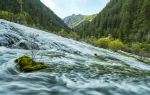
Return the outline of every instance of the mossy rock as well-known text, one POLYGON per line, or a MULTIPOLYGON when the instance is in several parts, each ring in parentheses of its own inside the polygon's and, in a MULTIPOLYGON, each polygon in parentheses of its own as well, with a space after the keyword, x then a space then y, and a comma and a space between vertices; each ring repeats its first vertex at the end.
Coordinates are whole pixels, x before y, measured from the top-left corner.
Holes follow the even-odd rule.
POLYGON ((37 62, 32 59, 31 57, 27 56, 23 56, 15 60, 16 64, 17 62, 17 67, 20 71, 25 72, 31 72, 40 70, 45 69, 49 66, 48 65, 41 62, 37 62))

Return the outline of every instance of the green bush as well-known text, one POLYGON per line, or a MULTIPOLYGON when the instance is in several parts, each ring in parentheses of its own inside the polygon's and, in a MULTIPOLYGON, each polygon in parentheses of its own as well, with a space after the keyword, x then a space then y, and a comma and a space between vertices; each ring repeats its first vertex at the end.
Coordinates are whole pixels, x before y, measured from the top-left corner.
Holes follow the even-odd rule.
POLYGON ((86 37, 85 42, 89 43, 93 45, 95 45, 95 43, 97 40, 97 38, 93 36, 87 38, 86 37))
POLYGON ((137 42, 138 43, 133 43, 131 47, 132 51, 137 54, 138 52, 139 54, 142 47, 142 44, 137 42))
POLYGON ((68 35, 67 33, 67 37, 70 38, 77 40, 79 40, 79 37, 76 32, 71 31, 71 33, 70 31, 68 35))
POLYGON ((15 18, 15 14, 12 13, 7 11, 0 11, 0 18, 3 19, 10 20, 11 21, 15 18))
POLYGON ((96 46, 103 48, 108 48, 108 44, 111 42, 111 38, 109 37, 110 36, 101 38, 97 41, 96 41, 95 45, 96 43, 96 46))
POLYGON ((150 57, 150 44, 145 44, 137 42, 138 43, 133 43, 131 47, 132 52, 136 54, 143 56, 141 57, 147 57, 145 56, 150 57))
POLYGON ((123 50, 125 47, 126 46, 122 43, 123 42, 118 39, 117 39, 113 41, 112 41, 108 44, 108 48, 109 48, 115 51, 118 50, 123 50))
POLYGON ((68 33, 63 30, 65 29, 60 29, 62 30, 57 33, 57 34, 64 37, 67 37, 68 33))

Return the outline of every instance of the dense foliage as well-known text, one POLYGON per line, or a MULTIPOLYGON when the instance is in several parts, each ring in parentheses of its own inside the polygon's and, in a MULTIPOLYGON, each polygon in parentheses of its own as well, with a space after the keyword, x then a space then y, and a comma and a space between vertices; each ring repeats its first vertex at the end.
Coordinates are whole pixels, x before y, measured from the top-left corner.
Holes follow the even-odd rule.
POLYGON ((107 37, 103 37, 99 39, 95 42, 95 45, 102 48, 106 48, 111 49, 115 51, 120 50, 124 50, 125 49, 125 45, 121 40, 112 38, 112 36, 110 35, 107 37))
POLYGON ((61 31, 59 30, 63 29, 67 31, 71 31, 70 30, 62 20, 58 17, 48 8, 43 4, 42 4, 40 0, 0 0, 0 18, 19 23, 43 29, 51 31, 61 31))
POLYGON ((150 0, 110 0, 110 1, 107 5, 97 16, 92 22, 86 22, 82 23, 78 26, 75 28, 76 32, 81 36, 79 37, 87 39, 89 38, 87 37, 94 36, 97 38, 99 38, 105 36, 105 37, 109 35, 110 33, 114 38, 118 38, 120 39, 124 42, 127 43, 132 42, 130 43, 135 42, 150 43, 150 4, 150 0))
POLYGON ((150 44, 140 43, 139 42, 133 43, 131 45, 123 43, 120 39, 117 39, 113 38, 110 34, 108 37, 104 37, 97 39, 99 40, 93 40, 95 41, 94 44, 94 45, 102 48, 109 49, 116 51, 120 50, 136 54, 141 56, 142 57, 150 57, 150 44))

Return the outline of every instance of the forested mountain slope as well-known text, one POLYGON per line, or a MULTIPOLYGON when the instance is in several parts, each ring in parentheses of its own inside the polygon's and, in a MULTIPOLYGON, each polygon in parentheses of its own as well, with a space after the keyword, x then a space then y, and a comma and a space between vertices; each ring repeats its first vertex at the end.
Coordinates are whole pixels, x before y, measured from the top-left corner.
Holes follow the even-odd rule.
POLYGON ((45 30, 54 31, 60 31, 62 29, 69 31, 70 29, 61 19, 47 7, 39 0, 0 0, 0 18, 19 23, 31 26, 40 28, 45 30))
POLYGON ((92 21, 96 16, 96 14, 90 15, 83 15, 79 14, 79 15, 72 14, 72 15, 64 18, 64 22, 71 28, 73 28, 86 21, 92 21))
POLYGON ((77 31, 81 38, 85 38, 93 36, 99 38, 103 36, 108 36, 110 33, 114 38, 118 38, 127 43, 132 42, 139 42, 150 43, 150 0, 110 0, 110 1, 107 5, 97 16, 92 22, 89 22, 83 23, 75 27, 76 33, 77 31))

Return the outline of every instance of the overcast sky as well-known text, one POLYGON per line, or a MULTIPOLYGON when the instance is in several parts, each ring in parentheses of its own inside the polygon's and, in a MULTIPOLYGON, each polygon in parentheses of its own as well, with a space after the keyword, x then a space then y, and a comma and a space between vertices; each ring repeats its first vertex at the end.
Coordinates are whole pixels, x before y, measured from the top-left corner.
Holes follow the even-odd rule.
POLYGON ((41 0, 42 2, 52 10, 60 17, 63 18, 70 15, 75 14, 91 15, 92 14, 99 13, 106 5, 109 1, 110 0, 41 0))

